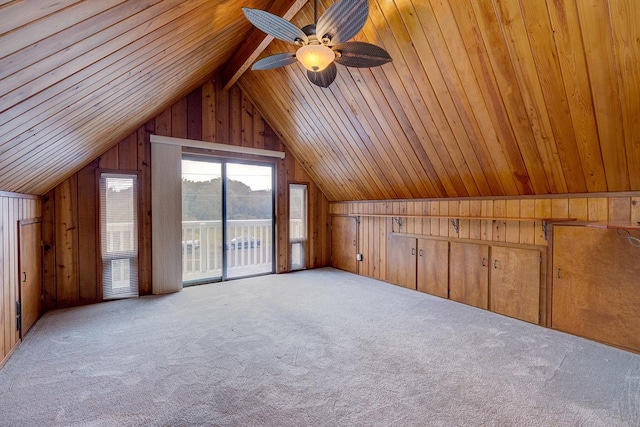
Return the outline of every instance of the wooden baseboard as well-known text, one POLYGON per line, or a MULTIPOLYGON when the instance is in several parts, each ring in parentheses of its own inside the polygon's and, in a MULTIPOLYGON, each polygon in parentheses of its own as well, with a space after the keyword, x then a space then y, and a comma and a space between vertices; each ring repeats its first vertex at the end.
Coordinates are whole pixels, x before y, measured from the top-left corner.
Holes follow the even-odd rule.
POLYGON ((9 352, 0 362, 0 369, 2 369, 6 363, 15 351, 20 345, 22 341, 18 341, 16 344, 9 352))

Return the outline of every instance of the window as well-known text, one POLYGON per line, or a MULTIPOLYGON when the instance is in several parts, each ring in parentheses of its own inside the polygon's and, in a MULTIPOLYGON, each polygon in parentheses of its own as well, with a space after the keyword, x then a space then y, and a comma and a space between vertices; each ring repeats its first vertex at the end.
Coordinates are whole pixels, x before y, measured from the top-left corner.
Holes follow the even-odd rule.
POLYGON ((307 240, 307 184, 289 184, 289 220, 290 270, 299 270, 306 268, 306 256, 305 252, 307 240))
POLYGON ((222 179, 222 171, 223 163, 211 158, 183 158, 182 163, 182 275, 183 285, 188 285, 209 282, 222 279, 223 275, 222 179))
POLYGON ((275 201, 273 165, 212 158, 201 156, 185 155, 182 161, 182 275, 184 286, 274 272, 274 211, 275 201))
POLYGON ((224 189, 224 205, 226 278, 235 278, 274 272, 274 229, 275 214, 274 167, 270 164, 253 164, 233 161, 226 163, 224 173, 225 178, 224 189))
POLYGON ((138 201, 137 174, 101 173, 100 178, 100 209, 102 284, 104 300, 138 296, 138 220, 137 209, 138 201))

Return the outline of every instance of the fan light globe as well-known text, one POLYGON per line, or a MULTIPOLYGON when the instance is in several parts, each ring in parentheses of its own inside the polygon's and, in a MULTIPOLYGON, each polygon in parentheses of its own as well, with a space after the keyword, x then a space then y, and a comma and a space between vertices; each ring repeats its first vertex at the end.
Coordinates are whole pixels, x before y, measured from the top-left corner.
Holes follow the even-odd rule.
POLYGON ((296 57, 303 65, 307 70, 314 72, 318 72, 323 70, 335 60, 335 54, 329 47, 319 44, 310 44, 301 47, 297 50, 296 57))

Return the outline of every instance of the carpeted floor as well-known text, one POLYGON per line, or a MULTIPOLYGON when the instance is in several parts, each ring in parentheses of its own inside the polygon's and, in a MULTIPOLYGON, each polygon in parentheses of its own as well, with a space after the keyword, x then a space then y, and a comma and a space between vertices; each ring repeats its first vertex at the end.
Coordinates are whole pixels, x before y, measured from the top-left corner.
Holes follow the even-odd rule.
POLYGON ((194 425, 247 426, 597 426, 640 425, 640 356, 435 297, 332 269, 321 269, 282 275, 266 276, 190 288, 176 294, 118 301, 46 313, 0 372, 0 426, 131 426, 135 425, 184 426, 194 425))

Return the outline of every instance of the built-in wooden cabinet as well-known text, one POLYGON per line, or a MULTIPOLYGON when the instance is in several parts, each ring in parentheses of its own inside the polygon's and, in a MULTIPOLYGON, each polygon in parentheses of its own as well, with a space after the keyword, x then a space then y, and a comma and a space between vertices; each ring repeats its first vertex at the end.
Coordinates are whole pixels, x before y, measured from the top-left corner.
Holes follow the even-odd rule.
POLYGON ((421 238, 417 238, 417 290, 444 298, 449 298, 449 242, 445 240, 440 240, 421 238))
POLYGON ((387 251, 387 278, 389 282, 401 286, 411 289, 417 289, 417 274, 416 263, 417 245, 416 238, 412 237, 392 235, 389 240, 387 251))
POLYGON ((537 324, 540 320, 540 296, 543 274, 543 255, 541 250, 515 247, 459 242, 451 242, 449 284, 450 299, 518 319, 537 324))
POLYGON ((387 280, 394 284, 445 298, 448 298, 448 241, 395 235, 391 235, 387 249, 387 280))
POLYGON ((396 285, 403 286, 410 289, 417 289, 416 280, 417 276, 416 263, 416 238, 412 237, 398 236, 392 235, 389 241, 389 246, 387 246, 387 277, 388 281, 396 285))
POLYGON ((490 273, 490 297, 489 306, 491 311, 533 323, 540 323, 540 305, 541 277, 543 277, 543 256, 539 250, 510 247, 491 246, 491 261, 489 265, 490 273))
POLYGON ((357 252, 357 222, 355 217, 343 216, 331 216, 331 266, 353 273, 357 273, 357 262, 356 258, 357 252))
POLYGON ((42 312, 42 260, 41 237, 41 227, 42 225, 40 220, 27 220, 25 221, 20 221, 20 257, 19 261, 20 271, 19 283, 20 283, 20 301, 19 305, 21 309, 19 326, 22 339, 40 316, 42 312))
POLYGON ((640 194, 621 193, 540 197, 424 200, 353 202, 337 202, 330 204, 331 214, 367 218, 359 228, 358 241, 368 268, 360 268, 361 274, 412 288, 414 283, 417 290, 483 308, 496 313, 552 328, 640 353, 640 246, 640 226, 640 194))
POLYGON ((27 326, 33 324, 40 312, 39 304, 42 294, 40 283, 42 270, 40 254, 42 203, 40 197, 0 191, 0 369, 19 344, 27 326), (26 278, 22 272, 27 271, 26 278))
POLYGON ((449 278, 449 298, 455 301, 474 306, 479 308, 488 309, 489 281, 488 271, 489 257, 489 246, 484 244, 480 244, 461 242, 455 242, 450 243, 449 278))
POLYGON ((540 322, 542 311, 540 294, 544 291, 544 260, 545 248, 521 247, 496 243, 486 244, 481 242, 456 239, 430 238, 395 233, 390 235, 387 248, 387 281, 397 285, 420 291, 536 324, 540 322))
POLYGON ((640 248, 632 245, 625 237, 627 233, 609 229, 602 229, 578 226, 554 226, 553 237, 553 271, 551 328, 639 352, 640 348, 640 248))

